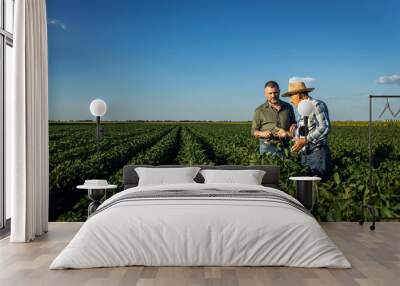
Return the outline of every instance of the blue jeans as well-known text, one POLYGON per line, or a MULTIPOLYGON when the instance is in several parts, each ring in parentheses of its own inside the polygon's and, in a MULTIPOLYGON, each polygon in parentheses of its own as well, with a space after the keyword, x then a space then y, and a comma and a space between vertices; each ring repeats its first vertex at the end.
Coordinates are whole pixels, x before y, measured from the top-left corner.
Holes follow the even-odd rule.
POLYGON ((285 157, 282 151, 283 150, 278 150, 277 146, 275 144, 269 143, 265 143, 265 139, 259 139, 259 151, 261 155, 265 153, 268 153, 279 156, 281 158, 285 157))
POLYGON ((306 155, 301 151, 301 164, 304 166, 308 166, 312 175, 321 177, 322 181, 327 181, 331 177, 333 166, 331 157, 331 153, 330 149, 328 145, 324 145, 319 148, 312 150, 306 155))

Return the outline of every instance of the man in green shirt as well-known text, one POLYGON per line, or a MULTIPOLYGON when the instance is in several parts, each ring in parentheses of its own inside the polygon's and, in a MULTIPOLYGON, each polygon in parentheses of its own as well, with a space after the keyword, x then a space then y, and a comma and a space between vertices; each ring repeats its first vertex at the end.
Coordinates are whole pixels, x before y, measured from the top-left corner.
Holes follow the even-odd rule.
POLYGON ((264 87, 264 95, 266 99, 266 102, 256 108, 253 119, 251 132, 254 137, 259 139, 260 147, 260 154, 268 152, 283 157, 283 152, 276 147, 280 142, 285 147, 287 147, 290 139, 293 135, 293 133, 296 128, 296 120, 293 108, 290 104, 280 100, 279 98, 280 90, 278 83, 274 81, 268 81, 264 87))

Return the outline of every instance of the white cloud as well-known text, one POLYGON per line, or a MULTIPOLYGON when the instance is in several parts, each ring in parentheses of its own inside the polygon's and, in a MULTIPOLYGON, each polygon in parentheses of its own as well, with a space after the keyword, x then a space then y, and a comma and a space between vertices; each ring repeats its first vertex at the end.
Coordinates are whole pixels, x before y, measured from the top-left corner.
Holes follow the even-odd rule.
POLYGON ((294 76, 289 79, 289 83, 295 82, 299 82, 310 83, 314 81, 316 81, 316 79, 311 77, 300 77, 294 76))
POLYGON ((62 30, 66 30, 67 28, 65 24, 61 21, 57 19, 48 19, 47 24, 53 26, 61 28, 62 30))
POLYGON ((394 75, 384 76, 380 76, 376 81, 377 83, 382 84, 399 84, 400 86, 400 75, 396 74, 392 74, 394 75))

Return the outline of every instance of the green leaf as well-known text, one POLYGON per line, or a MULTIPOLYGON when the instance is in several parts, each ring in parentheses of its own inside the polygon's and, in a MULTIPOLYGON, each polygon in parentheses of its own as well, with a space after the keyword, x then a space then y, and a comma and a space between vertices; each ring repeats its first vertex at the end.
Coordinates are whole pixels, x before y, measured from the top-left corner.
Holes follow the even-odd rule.
POLYGON ((335 172, 333 177, 335 182, 335 183, 339 185, 341 182, 339 174, 336 172, 335 172))

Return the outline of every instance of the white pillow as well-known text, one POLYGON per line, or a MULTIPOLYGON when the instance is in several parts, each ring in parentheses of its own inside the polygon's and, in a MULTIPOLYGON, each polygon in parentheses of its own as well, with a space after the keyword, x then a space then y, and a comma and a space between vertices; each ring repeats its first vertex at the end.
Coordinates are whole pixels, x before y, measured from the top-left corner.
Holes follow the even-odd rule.
POLYGON ((173 184, 195 183, 194 179, 201 168, 197 167, 191 167, 169 168, 154 168, 138 167, 134 169, 137 173, 139 178, 138 186, 156 185, 173 184))
POLYGON ((266 172, 261 170, 202 170, 200 172, 204 178, 206 184, 211 183, 227 183, 242 184, 257 185, 261 185, 263 177, 266 172))

